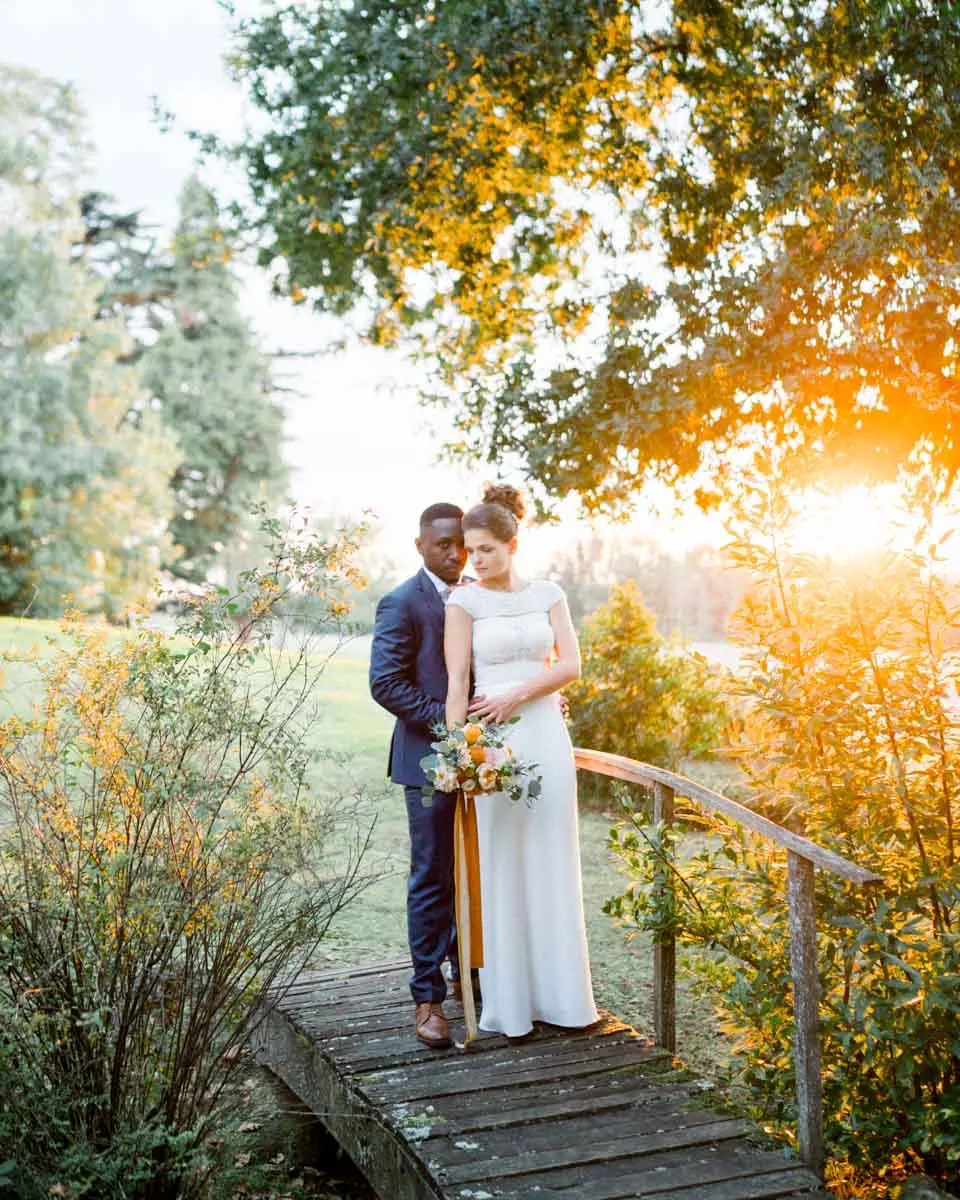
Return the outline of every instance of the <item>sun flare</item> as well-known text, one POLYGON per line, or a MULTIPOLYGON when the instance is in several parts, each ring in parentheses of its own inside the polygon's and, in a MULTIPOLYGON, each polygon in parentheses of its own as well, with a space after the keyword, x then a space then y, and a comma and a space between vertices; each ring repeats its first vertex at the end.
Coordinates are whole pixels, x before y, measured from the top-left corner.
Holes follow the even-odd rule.
POLYGON ((795 549, 804 553, 840 560, 849 560, 901 544, 905 534, 903 512, 897 508, 891 489, 878 486, 852 485, 837 491, 811 490, 806 496, 791 530, 791 541, 795 549))

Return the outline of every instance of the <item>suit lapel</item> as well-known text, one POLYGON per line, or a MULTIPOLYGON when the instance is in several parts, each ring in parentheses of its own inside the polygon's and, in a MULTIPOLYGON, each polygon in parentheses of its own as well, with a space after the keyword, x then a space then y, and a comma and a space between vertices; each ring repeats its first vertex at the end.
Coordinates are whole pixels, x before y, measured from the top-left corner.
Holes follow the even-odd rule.
POLYGON ((444 604, 436 588, 422 568, 417 576, 417 585, 423 597, 428 608, 443 621, 444 616, 444 604))

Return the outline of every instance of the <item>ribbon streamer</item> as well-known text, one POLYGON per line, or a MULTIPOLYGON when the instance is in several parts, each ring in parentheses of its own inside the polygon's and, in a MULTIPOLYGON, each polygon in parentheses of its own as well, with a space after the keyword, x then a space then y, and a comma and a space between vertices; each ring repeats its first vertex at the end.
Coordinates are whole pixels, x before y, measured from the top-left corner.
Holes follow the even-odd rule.
POLYGON ((466 1029, 465 1046, 477 1038, 478 1031, 472 984, 472 969, 483 966, 483 940, 479 864, 479 849, 475 801, 460 790, 457 799, 455 815, 455 903, 461 987, 466 1029))

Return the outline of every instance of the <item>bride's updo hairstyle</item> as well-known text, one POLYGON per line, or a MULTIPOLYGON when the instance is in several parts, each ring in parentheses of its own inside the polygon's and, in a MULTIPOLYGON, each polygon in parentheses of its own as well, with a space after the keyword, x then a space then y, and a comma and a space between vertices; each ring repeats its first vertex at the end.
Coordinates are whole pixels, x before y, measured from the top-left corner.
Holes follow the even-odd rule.
POLYGON ((507 543, 517 535, 520 521, 526 513, 526 503, 521 490, 506 484, 487 484, 484 490, 483 501, 469 510, 464 516, 462 522, 462 531, 481 530, 489 532, 498 542, 507 543))

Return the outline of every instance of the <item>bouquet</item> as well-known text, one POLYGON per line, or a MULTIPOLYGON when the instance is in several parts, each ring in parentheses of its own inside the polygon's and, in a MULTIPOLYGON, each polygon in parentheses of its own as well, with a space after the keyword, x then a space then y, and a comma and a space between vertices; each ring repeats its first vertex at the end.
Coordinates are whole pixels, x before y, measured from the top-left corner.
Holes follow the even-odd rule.
POLYGON ((516 758, 511 748, 505 746, 506 726, 515 722, 517 718, 502 724, 472 720, 450 729, 439 723, 434 729, 437 740, 430 745, 433 753, 421 759, 420 765, 430 784, 423 792, 427 802, 434 791, 451 792, 461 790, 467 795, 506 793, 514 802, 526 795, 529 804, 539 795, 541 787, 540 777, 534 773, 537 764, 523 762, 516 758))

